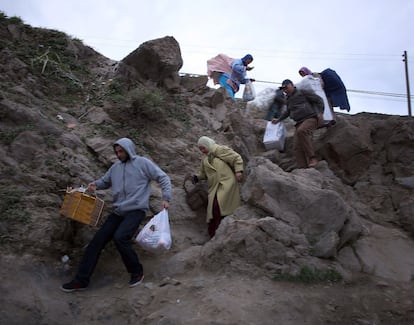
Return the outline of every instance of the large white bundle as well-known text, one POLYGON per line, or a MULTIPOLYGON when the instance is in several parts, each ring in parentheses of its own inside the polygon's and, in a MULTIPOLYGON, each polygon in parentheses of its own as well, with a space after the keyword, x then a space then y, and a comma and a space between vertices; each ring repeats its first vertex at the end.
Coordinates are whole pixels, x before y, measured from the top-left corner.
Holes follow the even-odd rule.
POLYGON ((267 111, 272 103, 275 97, 276 91, 274 88, 265 88, 265 89, 256 94, 256 95, 255 99, 247 103, 246 108, 248 112, 253 113, 258 113, 259 116, 260 114, 260 118, 265 118, 267 111))
POLYGON ((333 118, 331 110, 325 93, 321 85, 320 79, 311 75, 305 75, 301 81, 295 84, 296 88, 298 89, 312 91, 322 98, 324 103, 324 108, 323 117, 325 121, 329 121, 334 119, 333 118))

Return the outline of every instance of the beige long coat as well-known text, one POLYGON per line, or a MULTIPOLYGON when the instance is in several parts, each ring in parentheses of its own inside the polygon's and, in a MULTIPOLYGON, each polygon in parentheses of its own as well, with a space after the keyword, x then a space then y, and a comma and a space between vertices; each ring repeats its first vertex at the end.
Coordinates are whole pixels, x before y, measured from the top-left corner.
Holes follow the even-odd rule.
POLYGON ((243 171, 243 161, 240 155, 230 148, 225 146, 215 144, 209 149, 209 153, 203 157, 199 175, 197 175, 200 180, 207 180, 208 188, 208 203, 206 219, 207 224, 212 219, 213 203, 216 194, 222 217, 233 213, 235 209, 239 207, 241 202, 239 186, 235 176, 236 172, 243 171))

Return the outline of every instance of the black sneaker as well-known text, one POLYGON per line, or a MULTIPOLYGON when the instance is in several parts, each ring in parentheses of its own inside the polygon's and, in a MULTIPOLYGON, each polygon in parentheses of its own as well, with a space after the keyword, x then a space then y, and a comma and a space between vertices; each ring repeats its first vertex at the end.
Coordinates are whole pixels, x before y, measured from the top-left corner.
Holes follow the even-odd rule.
POLYGON ((80 283, 74 280, 71 281, 71 282, 63 284, 61 287, 61 290, 65 292, 81 291, 86 289, 87 287, 87 285, 80 284, 80 283))
POLYGON ((129 282, 129 287, 131 288, 136 286, 142 282, 144 278, 144 275, 142 274, 131 274, 131 278, 129 282))

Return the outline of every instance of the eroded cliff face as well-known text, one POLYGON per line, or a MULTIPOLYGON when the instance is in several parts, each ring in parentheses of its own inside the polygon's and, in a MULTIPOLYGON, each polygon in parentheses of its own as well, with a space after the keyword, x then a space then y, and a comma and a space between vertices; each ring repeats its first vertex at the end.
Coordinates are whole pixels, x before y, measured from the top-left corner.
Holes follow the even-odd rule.
MULTIPOLYGON (((255 324, 390 323, 408 324, 413 322, 414 228, 414 161, 414 118, 363 113, 355 115, 338 114, 336 127, 316 131, 313 142, 321 162, 313 169, 296 169, 292 153, 293 122, 287 121, 288 134, 285 152, 265 151, 262 141, 265 125, 266 108, 254 102, 231 101, 224 92, 206 87, 207 76, 179 76, 182 61, 178 43, 172 36, 147 42, 119 63, 111 61, 61 32, 33 28, 2 16, 0 20, 0 171, 0 237, 2 289, 0 320, 8 324, 71 324, 75 322, 94 324, 255 324), (161 255, 153 255, 136 247, 144 265, 146 279, 143 285, 132 290, 127 287, 128 276, 113 245, 109 244, 103 253, 88 292, 71 295, 59 292, 59 286, 74 274, 84 247, 96 229, 59 216, 65 187, 86 184, 106 171, 115 159, 111 143, 125 135, 137 143, 137 152, 155 161, 170 175, 173 186, 173 201, 169 210, 173 240, 173 249, 161 255), (183 182, 186 174, 197 172, 201 155, 195 143, 204 134, 237 150, 244 157, 246 169, 241 191, 243 204, 233 215, 225 218, 214 239, 208 240, 204 210, 192 211, 186 203, 183 182), (303 270, 313 270, 313 281, 321 274, 333 274, 339 277, 324 278, 321 283, 305 284, 303 270), (60 261, 63 255, 69 255, 69 263, 60 261), (150 63, 143 59, 153 52, 150 63)), ((160 190, 154 185, 150 215, 159 211, 160 190)), ((111 192, 103 190, 100 194, 110 210, 111 192)))

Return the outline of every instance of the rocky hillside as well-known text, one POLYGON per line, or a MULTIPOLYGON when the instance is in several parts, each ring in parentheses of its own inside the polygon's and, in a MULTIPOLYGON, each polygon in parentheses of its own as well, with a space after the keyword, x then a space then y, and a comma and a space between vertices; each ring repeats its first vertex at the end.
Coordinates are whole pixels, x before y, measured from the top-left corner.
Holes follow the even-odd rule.
MULTIPOLYGON (((207 77, 179 75, 183 63, 178 42, 171 36, 145 42, 120 62, 110 60, 79 41, 59 31, 35 28, 24 24, 19 18, 0 15, 0 251, 1 297, 0 324, 324 324, 413 324, 414 317, 414 118, 363 113, 352 115, 338 113, 336 127, 316 131, 314 140, 320 163, 313 169, 296 169, 292 155, 293 122, 287 120, 288 135, 285 152, 266 151, 262 143, 269 92, 248 103, 227 98, 224 91, 206 88, 207 77), (114 246, 110 243, 103 253, 88 291, 70 294, 59 291, 59 286, 73 275, 84 248, 97 229, 60 216, 60 211, 66 187, 87 184, 105 172, 116 158, 112 151, 112 142, 125 135, 137 143, 137 152, 155 161, 170 175, 173 186, 173 199, 169 211, 173 241, 171 250, 162 254, 149 253, 136 246, 145 269, 145 282, 132 290, 127 286, 128 276, 114 246), (243 156, 246 169, 242 190, 242 206, 231 216, 226 217, 212 240, 208 239, 204 210, 192 211, 186 202, 183 180, 186 175, 197 171, 201 155, 195 141, 202 135, 210 136, 219 143, 231 146, 243 156)), ((148 217, 160 210, 160 192, 155 183, 148 217)), ((99 195, 110 210, 111 192, 103 190, 99 195)))

